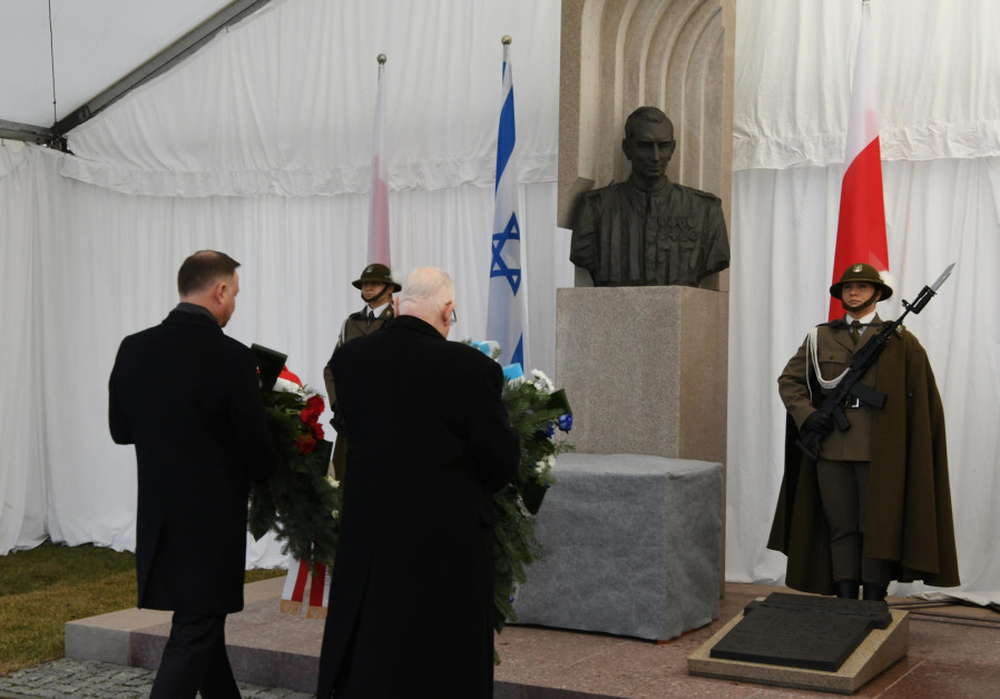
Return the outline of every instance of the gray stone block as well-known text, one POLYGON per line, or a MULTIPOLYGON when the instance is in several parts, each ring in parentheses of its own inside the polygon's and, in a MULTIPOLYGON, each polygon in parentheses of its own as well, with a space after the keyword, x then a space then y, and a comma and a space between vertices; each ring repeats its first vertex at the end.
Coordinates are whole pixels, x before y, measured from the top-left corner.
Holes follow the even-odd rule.
POLYGON ((556 485, 549 490, 537 520, 537 530, 545 557, 528 569, 528 580, 518 591, 515 608, 520 623, 616 634, 663 641, 718 618, 722 529, 719 508, 722 484, 722 466, 718 463, 627 454, 608 455, 572 453, 559 456, 554 471, 556 485))
MULTIPOLYGON (((96 661, 125 666, 129 666, 131 657, 130 642, 130 634, 135 631, 162 624, 169 621, 171 613, 152 610, 142 610, 133 608, 68 622, 64 626, 65 655, 68 660, 85 661, 96 661)), ((74 666, 66 665, 67 670, 74 666)))
POLYGON ((65 653, 67 657, 95 660, 123 665, 127 665, 129 661, 129 635, 128 631, 104 628, 73 622, 68 622, 64 628, 65 653))
POLYGON ((608 454, 629 453, 722 462, 725 456, 728 294, 694 287, 660 287, 566 288, 557 290, 556 383, 567 391, 575 417, 572 440, 579 452, 608 454))

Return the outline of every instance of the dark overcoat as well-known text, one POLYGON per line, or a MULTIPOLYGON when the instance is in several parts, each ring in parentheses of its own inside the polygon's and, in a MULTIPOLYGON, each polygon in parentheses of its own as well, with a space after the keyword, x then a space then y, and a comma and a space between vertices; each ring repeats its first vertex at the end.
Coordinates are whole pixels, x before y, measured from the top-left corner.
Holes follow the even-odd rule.
POLYGON ((214 319, 204 314, 175 310, 159 325, 123 339, 110 377, 110 430, 115 443, 135 445, 138 470, 138 504, 136 544, 139 607, 202 614, 232 613, 242 609, 246 543, 248 491, 251 477, 265 477, 274 463, 273 450, 259 391, 254 356, 247 347, 224 334, 214 319))
MULTIPOLYGON (((864 556, 889 560, 893 565, 893 579, 903 581, 923 580, 927 584, 943 587, 959 586, 951 502, 943 409, 935 380, 924 349, 912 334, 902 329, 889 340, 878 361, 875 388, 888 396, 884 409, 872 411, 868 505, 863 526, 864 556)), ((786 430, 785 471, 767 547, 788 555, 787 586, 809 592, 825 594, 834 593, 829 531, 820 500, 815 465, 796 445, 797 434, 794 421, 789 417, 786 430)))
POLYGON ((417 695, 470 698, 492 696, 493 610, 493 570, 491 538, 494 515, 492 494, 516 476, 520 447, 501 400, 502 374, 499 366, 480 352, 462 344, 446 341, 433 327, 414 317, 403 315, 381 332, 343 344, 331 363, 350 446, 344 492, 342 531, 332 576, 317 695, 326 698, 336 683, 346 681, 357 693, 345 696, 394 697, 417 695))

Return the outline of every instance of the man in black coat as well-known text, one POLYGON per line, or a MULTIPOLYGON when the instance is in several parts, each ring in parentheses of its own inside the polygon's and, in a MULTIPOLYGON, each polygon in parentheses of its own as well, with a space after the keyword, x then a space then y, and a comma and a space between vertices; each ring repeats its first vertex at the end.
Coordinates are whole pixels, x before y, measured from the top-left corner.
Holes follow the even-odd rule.
POLYGON ((501 400, 503 378, 499 365, 469 346, 445 340, 453 320, 454 294, 450 278, 440 270, 425 267, 410 275, 399 298, 397 319, 383 331, 345 344, 333 357, 331 364, 350 445, 345 483, 342 533, 333 570, 329 607, 320 662, 318 697, 400 697, 415 694, 444 697, 491 697, 493 676, 493 565, 492 554, 493 494, 515 477, 520 447, 501 400))
POLYGON ((225 615, 242 610, 247 522, 247 508, 250 478, 264 478, 275 459, 259 391, 255 358, 249 349, 221 331, 233 313, 239 288, 238 263, 223 252, 199 251, 185 260, 177 275, 181 301, 161 324, 123 339, 110 380, 109 425, 114 442, 135 445, 138 470, 137 559, 138 607, 174 611, 172 627, 152 691, 151 697, 194 697, 199 689, 205 699, 240 696, 225 652, 225 615))

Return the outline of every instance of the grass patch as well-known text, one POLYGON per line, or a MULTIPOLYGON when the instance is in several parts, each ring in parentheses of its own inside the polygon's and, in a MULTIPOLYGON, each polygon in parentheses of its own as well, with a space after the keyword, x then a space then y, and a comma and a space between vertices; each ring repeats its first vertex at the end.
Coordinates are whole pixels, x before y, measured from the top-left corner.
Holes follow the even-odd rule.
MULTIPOLYGON (((0 557, 0 675, 62 657, 64 653, 63 636, 65 622, 135 606, 137 599, 134 554, 87 545, 68 547, 47 542, 36 549, 11 553, 0 557)), ((253 570, 246 573, 246 582, 252 582, 283 575, 285 570, 253 570)))

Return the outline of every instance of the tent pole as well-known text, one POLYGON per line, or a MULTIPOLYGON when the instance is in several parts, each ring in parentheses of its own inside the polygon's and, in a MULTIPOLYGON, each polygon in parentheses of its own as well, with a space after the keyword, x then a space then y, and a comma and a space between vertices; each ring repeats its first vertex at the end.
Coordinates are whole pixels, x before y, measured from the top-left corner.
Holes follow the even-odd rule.
POLYGON ((234 0, 161 51, 54 124, 48 137, 61 137, 74 128, 85 122, 145 82, 167 71, 214 37, 218 32, 251 14, 267 4, 271 0, 234 0))
POLYGON ((24 141, 39 144, 45 144, 51 141, 54 135, 51 128, 34 125, 0 119, 0 138, 11 140, 24 141))

